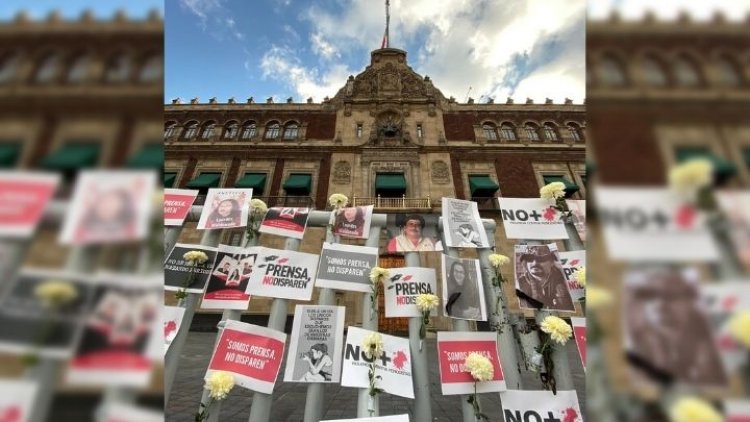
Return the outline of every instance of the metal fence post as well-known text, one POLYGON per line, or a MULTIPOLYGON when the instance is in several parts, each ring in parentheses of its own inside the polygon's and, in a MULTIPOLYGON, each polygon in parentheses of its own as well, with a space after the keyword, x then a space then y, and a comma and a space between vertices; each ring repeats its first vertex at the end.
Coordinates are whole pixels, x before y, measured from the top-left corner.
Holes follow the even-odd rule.
MULTIPOLYGON (((250 422, 262 422, 270 420, 270 416, 272 400, 272 395, 258 392, 254 392, 249 419, 250 422)), ((287 299, 274 298, 272 304, 267 327, 276 330, 283 332, 286 324, 287 314, 287 299)), ((299 248, 300 240, 292 238, 287 238, 285 244, 285 250, 297 251, 299 248)))
MULTIPOLYGON (((430 399, 429 376, 427 365, 427 356, 426 349, 421 346, 420 332, 422 321, 422 317, 409 317, 409 338, 412 363, 412 376, 415 396, 414 417, 413 421, 420 422, 432 422, 432 416, 430 399)), ((407 267, 421 267, 421 261, 419 252, 405 252, 405 262, 407 267)))
POLYGON ((164 228, 164 252, 165 256, 168 254, 177 242, 183 228, 182 226, 170 226, 164 228))

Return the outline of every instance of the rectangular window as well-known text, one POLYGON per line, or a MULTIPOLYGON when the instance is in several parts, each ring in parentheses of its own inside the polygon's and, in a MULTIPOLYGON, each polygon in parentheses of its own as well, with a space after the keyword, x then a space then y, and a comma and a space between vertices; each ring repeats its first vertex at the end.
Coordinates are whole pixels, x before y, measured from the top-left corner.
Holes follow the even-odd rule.
POLYGON ((418 124, 416 130, 417 128, 417 137, 419 138, 423 138, 423 129, 421 124, 418 124))
POLYGON ((356 136, 357 138, 361 138, 363 134, 363 126, 361 123, 356 125, 356 136))

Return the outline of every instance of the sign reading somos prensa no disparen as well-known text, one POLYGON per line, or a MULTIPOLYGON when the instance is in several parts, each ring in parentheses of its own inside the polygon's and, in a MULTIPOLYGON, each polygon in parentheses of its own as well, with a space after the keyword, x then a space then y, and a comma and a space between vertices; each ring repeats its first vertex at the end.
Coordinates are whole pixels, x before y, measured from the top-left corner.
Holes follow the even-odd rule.
POLYGON ((437 336, 438 358, 442 391, 443 395, 466 394, 474 394, 474 380, 469 372, 465 368, 466 357, 471 353, 478 353, 488 358, 492 363, 494 371, 492 380, 477 383, 477 393, 495 392, 507 390, 497 348, 497 335, 493 332, 438 332, 437 336))
POLYGON ((416 306, 416 299, 419 294, 437 294, 436 285, 436 277, 435 270, 430 268, 422 268, 409 267, 405 268, 389 268, 390 278, 384 281, 385 317, 419 317, 423 315, 416 306))
POLYGON ((321 255, 316 283, 317 287, 329 288, 367 293, 371 291, 371 283, 369 278, 370 270, 377 265, 377 259, 378 249, 373 247, 356 246, 337 244, 324 243, 321 255))
POLYGON ((318 262, 318 256, 310 254, 286 250, 279 250, 267 248, 258 248, 258 256, 255 262, 246 291, 247 294, 265 297, 299 300, 311 300, 313 288, 318 262))

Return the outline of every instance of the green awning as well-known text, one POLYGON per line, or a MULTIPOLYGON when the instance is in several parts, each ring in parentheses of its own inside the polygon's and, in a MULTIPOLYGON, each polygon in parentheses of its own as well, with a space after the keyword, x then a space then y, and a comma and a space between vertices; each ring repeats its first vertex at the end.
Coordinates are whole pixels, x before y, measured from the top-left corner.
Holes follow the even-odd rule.
POLYGON ((21 148, 20 144, 4 143, 6 144, 0 144, 0 167, 5 168, 14 167, 18 159, 20 152, 21 148))
POLYGON ((499 188, 499 185, 492 180, 489 176, 485 175, 475 175, 473 176, 469 176, 469 184, 472 197, 481 198, 492 197, 499 188))
POLYGON ((160 143, 158 144, 154 143, 145 145, 137 154, 128 160, 127 167, 132 168, 144 169, 153 168, 158 169, 163 167, 164 163, 164 146, 160 143))
POLYGON ((260 173, 247 173, 235 183, 235 188, 252 188, 254 196, 260 195, 263 191, 266 183, 266 174, 260 173))
POLYGON ((746 164, 750 169, 750 148, 748 148, 744 150, 744 159, 746 164))
POLYGON ((711 152, 709 148, 705 147, 681 147, 676 150, 676 159, 678 163, 680 163, 699 158, 706 159, 712 162, 714 168, 714 172, 717 183, 722 183, 732 176, 736 174, 737 168, 734 164, 717 156, 711 152))
POLYGON ((594 174, 597 170, 597 164, 592 161, 586 160, 585 167, 587 174, 594 174))
POLYGON ((176 173, 164 173, 164 187, 169 188, 173 187, 175 182, 176 177, 176 173))
POLYGON ((194 179, 189 181, 186 185, 186 187, 191 188, 205 188, 218 187, 220 182, 221 174, 219 173, 201 173, 198 177, 194 179))
POLYGON ((311 192, 312 176, 309 174, 291 174, 284 183, 283 188, 288 195, 296 195, 298 196, 307 195, 311 192))
POLYGON ((571 196, 580 190, 580 187, 574 183, 561 176, 543 176, 543 178, 545 185, 555 182, 562 182, 567 187, 565 188, 566 198, 571 196))
POLYGON ((381 191, 398 192, 405 193, 406 189, 406 181, 404 175, 401 173, 388 173, 384 174, 376 174, 376 180, 375 185, 376 191, 381 191))
POLYGON ((43 168, 55 170, 74 170, 82 168, 92 167, 96 166, 99 156, 100 146, 96 144, 71 143, 63 146, 54 152, 44 157, 40 164, 43 168))

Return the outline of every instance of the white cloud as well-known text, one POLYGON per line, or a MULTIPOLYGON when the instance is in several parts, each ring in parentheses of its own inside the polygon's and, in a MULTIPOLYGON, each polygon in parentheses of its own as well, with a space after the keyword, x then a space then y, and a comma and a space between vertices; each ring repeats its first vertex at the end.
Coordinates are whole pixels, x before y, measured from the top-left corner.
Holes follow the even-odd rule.
POLYGON ((319 33, 314 33, 311 38, 312 48, 313 46, 313 52, 321 56, 326 59, 330 59, 335 56, 336 57, 340 57, 340 55, 335 47, 324 39, 323 35, 319 33))
POLYGON ((223 0, 179 0, 181 6, 197 16, 199 20, 199 25, 203 31, 207 31, 215 38, 219 40, 223 39, 225 34, 228 33, 233 37, 240 41, 244 40, 245 37, 243 33, 237 29, 236 23, 230 11, 222 4, 223 0))

